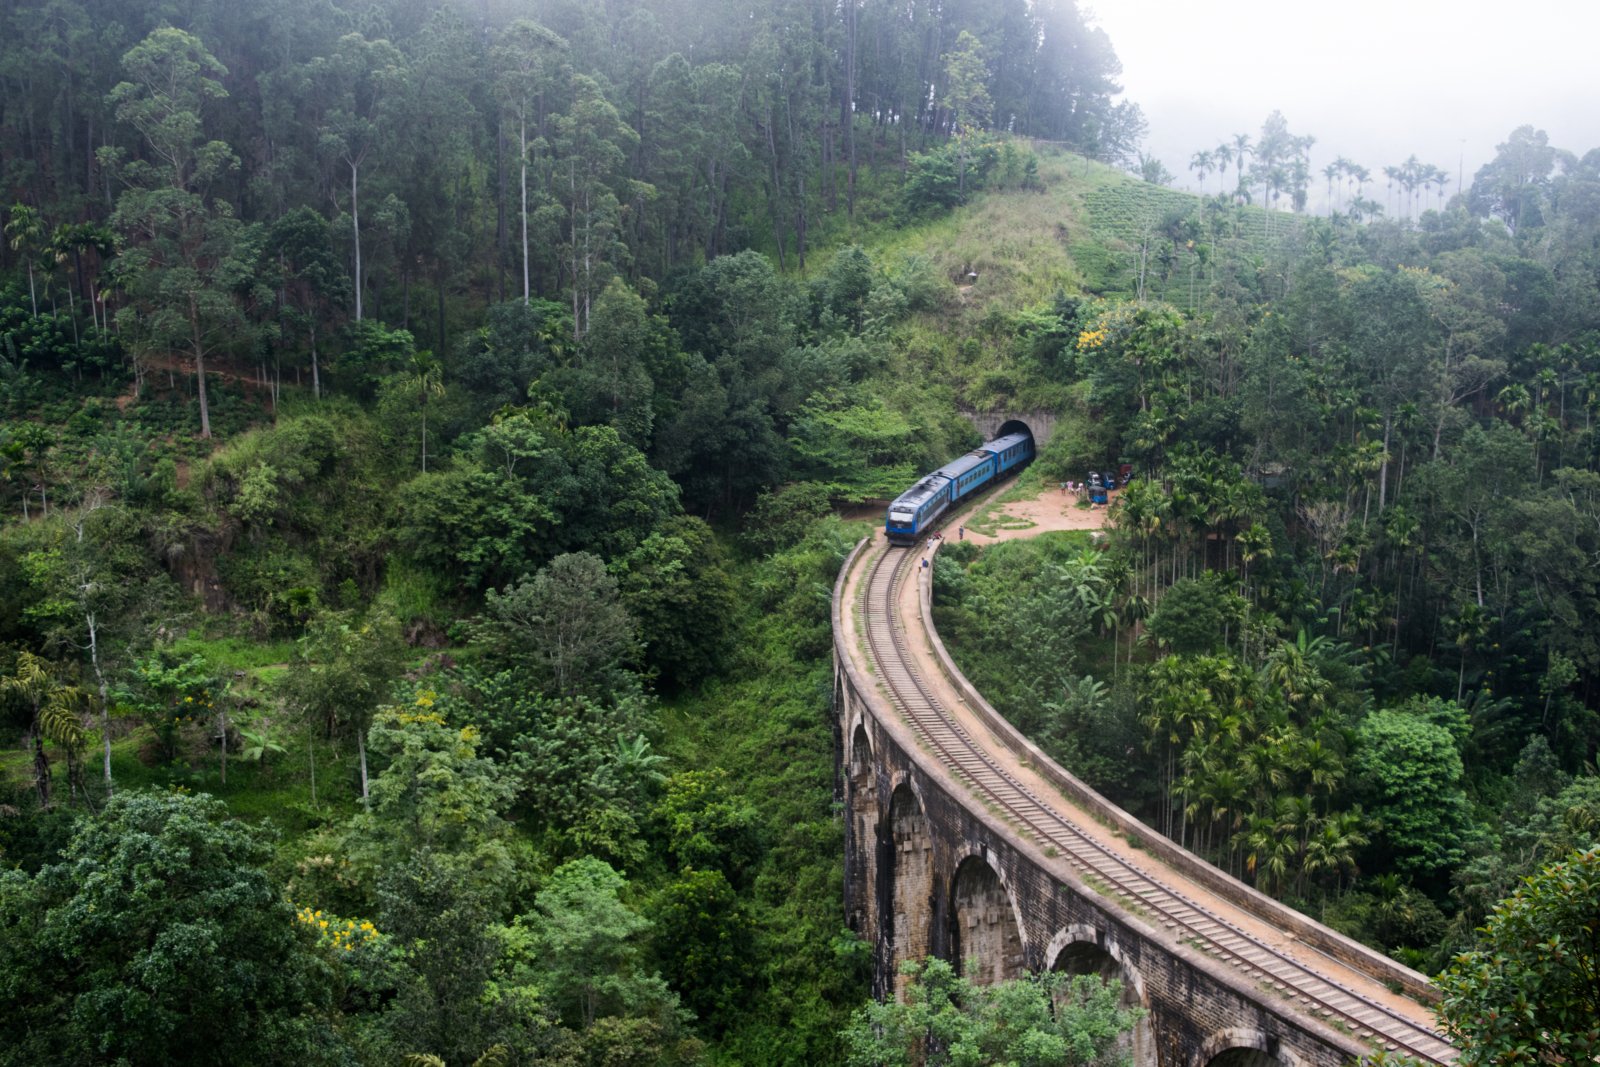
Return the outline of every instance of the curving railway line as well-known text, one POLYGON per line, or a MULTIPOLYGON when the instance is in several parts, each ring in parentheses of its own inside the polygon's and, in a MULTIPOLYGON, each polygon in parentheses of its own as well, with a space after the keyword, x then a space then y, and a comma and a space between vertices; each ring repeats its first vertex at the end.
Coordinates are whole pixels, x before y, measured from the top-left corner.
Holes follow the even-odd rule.
POLYGON ((1351 1033, 1371 1045, 1443 1065, 1455 1060, 1455 1048, 1431 1031, 1319 970, 1284 954, 1179 889, 1130 865, 1019 781, 944 708, 910 652, 903 622, 895 608, 899 587, 919 557, 914 549, 889 547, 873 562, 861 589, 866 638, 886 698, 929 752, 1013 827, 1014 832, 1047 853, 1062 856, 1081 876, 1188 945, 1238 970, 1244 977, 1289 1002, 1296 1012, 1310 1014, 1351 1033))

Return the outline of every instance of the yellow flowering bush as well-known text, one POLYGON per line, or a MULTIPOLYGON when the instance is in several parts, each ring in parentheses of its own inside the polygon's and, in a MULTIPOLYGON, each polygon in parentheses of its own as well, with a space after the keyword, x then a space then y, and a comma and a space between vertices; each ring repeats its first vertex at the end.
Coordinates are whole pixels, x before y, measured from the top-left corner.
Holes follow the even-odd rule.
POLYGON ((1096 349, 1104 344, 1108 336, 1108 331, 1104 326, 1094 328, 1081 331, 1077 339, 1077 348, 1081 351, 1096 349))
POLYGON ((375 943, 382 937, 370 921, 336 917, 319 909, 304 906, 297 907, 295 913, 297 921, 315 932, 320 945, 336 952, 351 952, 375 943))
POLYGON ((184 736, 196 736, 216 713, 216 700, 221 696, 218 678, 202 656, 194 655, 183 660, 169 648, 159 648, 135 663, 130 685, 117 693, 118 703, 143 718, 150 726, 164 759, 169 762, 177 761, 184 736))

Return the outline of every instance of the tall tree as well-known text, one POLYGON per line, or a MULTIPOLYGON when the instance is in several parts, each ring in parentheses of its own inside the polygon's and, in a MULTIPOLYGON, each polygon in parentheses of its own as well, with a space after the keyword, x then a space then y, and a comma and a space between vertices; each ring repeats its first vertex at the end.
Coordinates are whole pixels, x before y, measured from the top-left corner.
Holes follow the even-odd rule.
POLYGON ((562 76, 566 60, 567 43, 556 34, 532 21, 519 19, 506 28, 496 45, 492 57, 497 72, 496 95, 502 106, 517 123, 519 152, 523 299, 525 303, 531 300, 529 241, 529 151, 536 146, 541 149, 547 147, 548 98, 562 76), (534 134, 533 145, 529 140, 530 125, 534 134))
POLYGON ((150 566, 136 546, 138 517, 125 507, 110 503, 105 487, 95 487, 72 509, 57 513, 59 524, 54 528, 51 543, 26 555, 22 562, 31 586, 39 592, 39 600, 24 613, 45 627, 49 645, 69 647, 87 656, 99 695, 103 778, 107 795, 112 791, 110 696, 106 670, 112 654, 108 637, 126 633, 143 573, 150 566))
POLYGON ((38 211, 24 204, 19 203, 12 206, 4 228, 11 249, 21 254, 27 273, 32 314, 38 316, 38 302, 35 275, 35 265, 46 244, 46 229, 38 211))
POLYGON ((358 32, 341 37, 331 54, 312 61, 310 72, 319 107, 323 109, 319 148, 348 168, 356 321, 363 320, 365 276, 363 272, 359 196, 361 169, 378 146, 392 134, 393 99, 407 76, 405 58, 388 40, 369 40, 358 32))
POLYGON ((349 1063, 350 1054, 327 1024, 335 999, 330 970, 311 948, 313 934, 294 919, 294 909, 264 869, 273 853, 263 834, 229 818, 221 800, 171 791, 146 791, 113 797, 102 818, 85 822, 59 860, 31 877, 12 871, 0 877, 0 980, 7 990, 8 1009, 0 1018, 0 1044, 12 1062, 120 1062, 215 1067, 236 1061, 241 1048, 249 1047, 252 1061, 269 1065, 349 1063))
POLYGON ((560 555, 535 575, 500 593, 490 589, 486 599, 485 632, 506 651, 520 650, 520 655, 560 696, 604 694, 617 686, 617 670, 637 657, 636 624, 621 603, 615 578, 608 574, 602 561, 588 552, 560 555))
POLYGON ((320 400, 322 392, 318 343, 319 329, 336 309, 342 307, 350 294, 350 277, 334 252, 327 221, 309 206, 301 206, 277 220, 271 228, 267 247, 277 260, 284 313, 283 331, 286 335, 290 325, 304 329, 309 350, 313 395, 320 400))
POLYGON ((569 111, 556 119, 557 166, 568 215, 566 259, 571 284, 574 338, 581 340, 587 328, 594 299, 602 292, 624 250, 620 240, 621 203, 615 186, 639 135, 623 121, 596 81, 581 75, 572 79, 573 100, 569 111))
POLYGON ((302 638, 296 668, 284 678, 284 691, 311 724, 330 736, 338 727, 353 735, 357 744, 360 775, 360 796, 365 805, 369 798, 366 736, 378 708, 387 699, 404 652, 396 620, 379 612, 362 618, 346 612, 328 612, 316 619, 302 638))
MULTIPOLYGON (((118 261, 120 279, 135 300, 118 315, 119 327, 148 357, 172 347, 187 347, 196 373, 202 438, 211 437, 205 359, 217 337, 240 335, 245 324, 235 295, 250 283, 254 257, 247 229, 234 215, 230 206, 210 195, 213 185, 240 162, 225 142, 204 139, 204 114, 208 103, 228 96, 220 80, 227 71, 192 34, 169 28, 154 31, 125 55, 123 65, 130 80, 120 83, 110 94, 118 119, 134 127, 143 137, 151 158, 128 162, 120 168, 128 187, 119 197, 113 220, 128 244, 118 261)), ((105 161, 116 163, 116 154, 107 152, 105 161)))

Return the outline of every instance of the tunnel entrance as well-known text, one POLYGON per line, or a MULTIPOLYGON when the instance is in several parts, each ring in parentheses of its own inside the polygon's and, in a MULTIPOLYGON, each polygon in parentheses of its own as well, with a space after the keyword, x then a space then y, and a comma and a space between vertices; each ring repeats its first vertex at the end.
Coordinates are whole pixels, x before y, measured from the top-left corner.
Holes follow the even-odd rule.
POLYGON ((1015 419, 1004 421, 999 427, 994 436, 1000 437, 1015 433, 1024 434, 1033 440, 1035 436, 1032 429, 1026 422, 1015 419))

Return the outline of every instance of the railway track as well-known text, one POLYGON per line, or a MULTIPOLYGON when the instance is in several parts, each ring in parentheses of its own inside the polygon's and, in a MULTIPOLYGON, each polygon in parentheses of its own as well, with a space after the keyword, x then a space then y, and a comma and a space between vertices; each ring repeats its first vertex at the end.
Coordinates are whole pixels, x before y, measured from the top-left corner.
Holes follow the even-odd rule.
POLYGON ((1049 855, 1062 857, 1092 886, 1206 955, 1231 965, 1250 980, 1307 1013, 1370 1044, 1443 1065, 1454 1061, 1456 1051, 1448 1042, 1365 995, 1277 951, 1223 916, 1217 915, 1180 890, 1133 867, 1042 800, 992 757, 938 701, 909 651, 904 625, 894 608, 900 584, 919 557, 915 550, 890 547, 874 560, 864 586, 862 607, 869 647, 888 700, 927 749, 1027 840, 1049 855))

